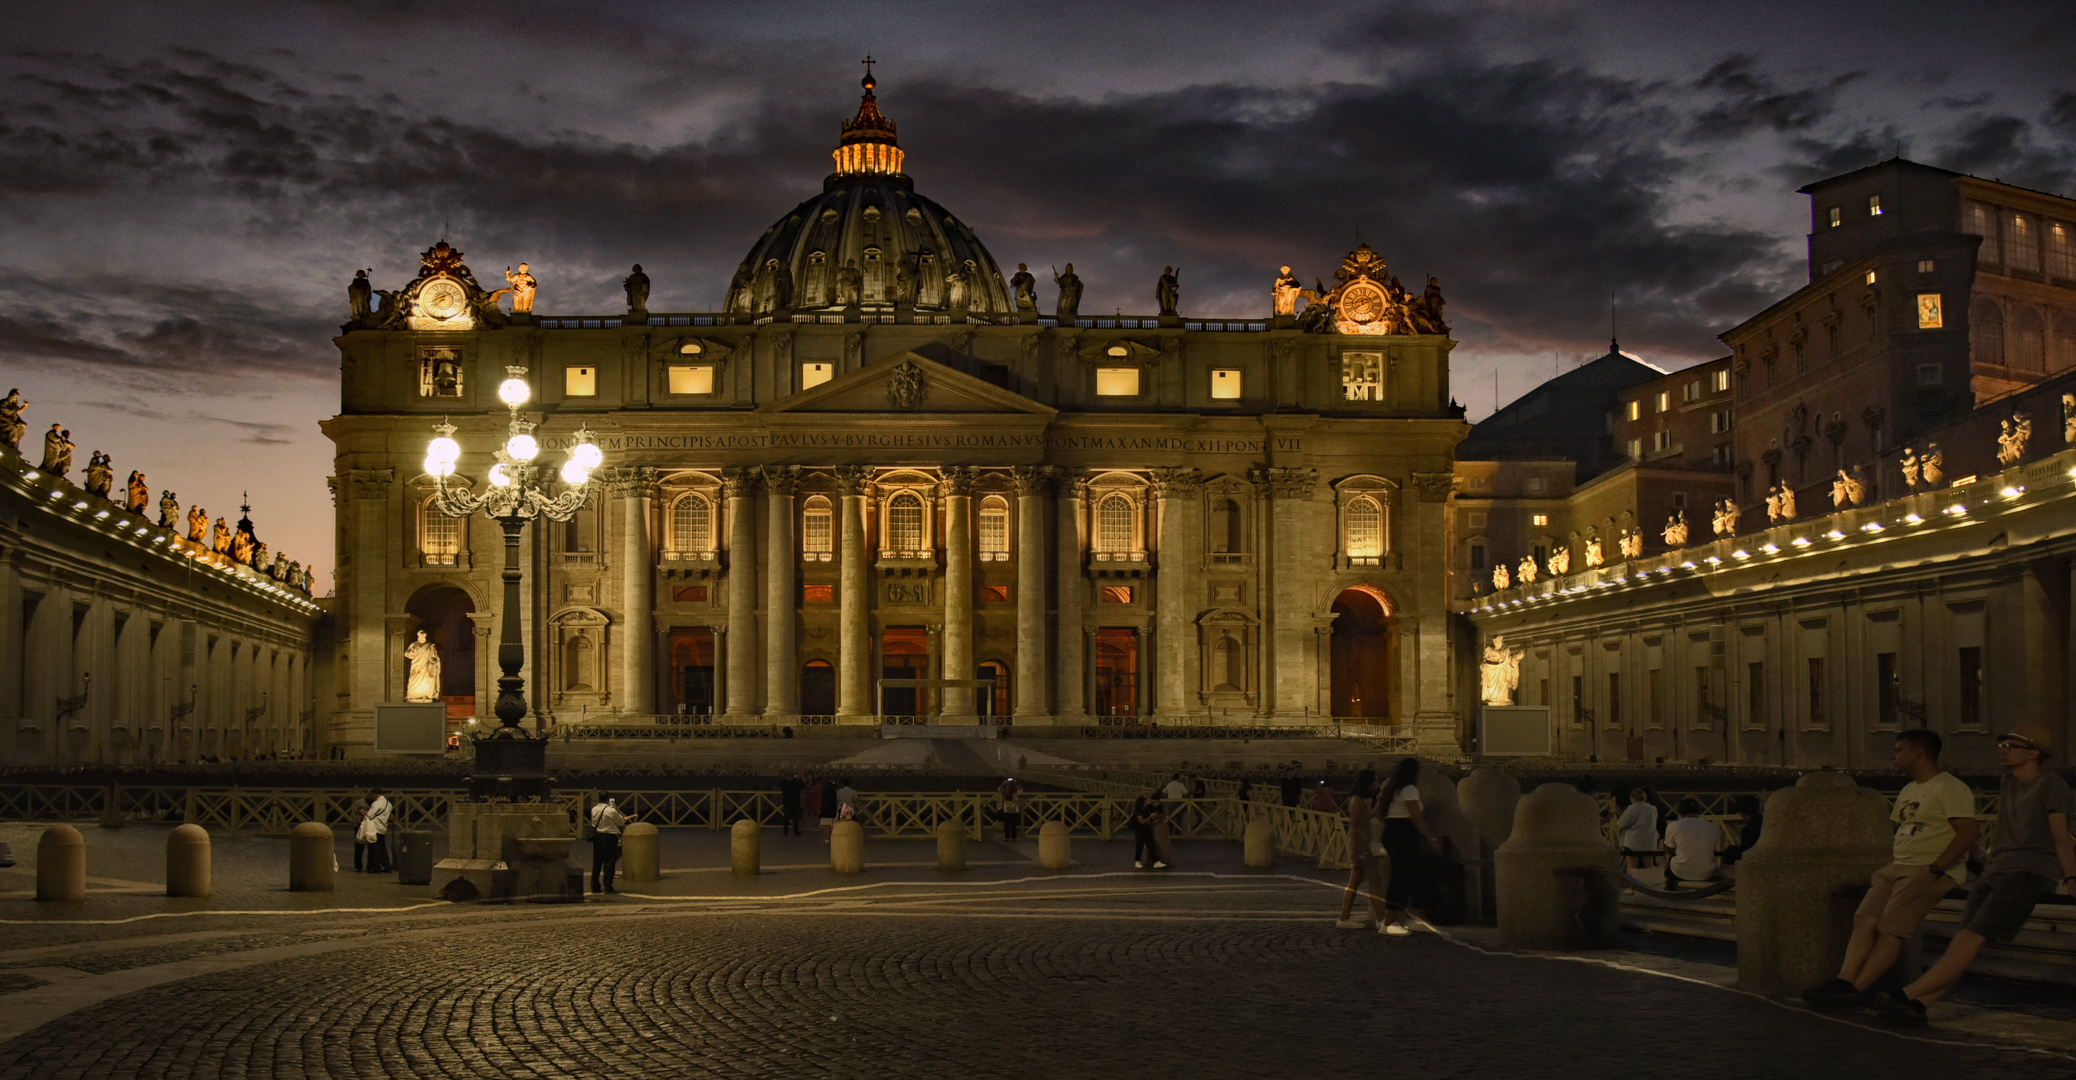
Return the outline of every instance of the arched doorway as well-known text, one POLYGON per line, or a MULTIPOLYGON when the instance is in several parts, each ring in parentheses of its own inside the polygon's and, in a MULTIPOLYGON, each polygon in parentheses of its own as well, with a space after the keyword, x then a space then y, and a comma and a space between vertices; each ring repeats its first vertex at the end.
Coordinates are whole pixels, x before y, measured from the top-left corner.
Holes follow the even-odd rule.
MULTIPOLYGON (((893 680, 923 679, 928 677, 928 641, 925 629, 921 627, 889 627, 884 630, 882 645, 882 678, 893 680)), ((916 716, 923 712, 926 702, 922 691, 914 687, 883 687, 880 692, 877 704, 883 716, 916 716)))
POLYGON ((1364 585, 1340 592, 1330 608, 1336 615, 1332 627, 1330 665, 1330 703, 1333 717, 1379 723, 1390 723, 1390 603, 1383 594, 1364 585))
POLYGON ((828 661, 817 659, 806 662, 801 672, 799 688, 799 710, 803 716, 830 716, 836 712, 836 671, 828 661))
POLYGON ((437 649, 441 664, 441 692, 450 720, 476 716, 476 638, 473 621, 469 617, 475 605, 466 591, 451 585, 429 585, 417 591, 406 604, 406 612, 416 618, 414 630, 424 630, 437 649))

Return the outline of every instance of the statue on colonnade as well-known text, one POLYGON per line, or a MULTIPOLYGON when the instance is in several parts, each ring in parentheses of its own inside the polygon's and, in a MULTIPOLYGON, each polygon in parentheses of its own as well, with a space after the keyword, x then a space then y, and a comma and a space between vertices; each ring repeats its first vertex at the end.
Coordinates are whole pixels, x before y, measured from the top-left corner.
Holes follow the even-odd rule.
POLYGON ((1481 702, 1486 705, 1511 705, 1519 680, 1520 665, 1525 650, 1509 649, 1504 646, 1503 635, 1495 635, 1483 651, 1481 667, 1481 702))
POLYGON ((408 672, 405 699, 410 702, 432 702, 440 700, 441 678, 441 661, 436 645, 429 641, 426 630, 421 629, 416 632, 416 639, 404 649, 408 664, 408 672))
POLYGON ((9 391, 4 399, 0 399, 0 442, 18 451, 21 438, 25 435, 27 426, 23 418, 27 404, 16 388, 9 391))

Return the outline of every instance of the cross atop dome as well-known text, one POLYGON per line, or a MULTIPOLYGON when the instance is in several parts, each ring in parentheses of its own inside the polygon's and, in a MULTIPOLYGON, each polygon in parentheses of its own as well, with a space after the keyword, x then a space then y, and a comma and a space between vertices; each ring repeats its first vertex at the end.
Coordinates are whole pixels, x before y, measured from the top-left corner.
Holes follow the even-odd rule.
POLYGON ((867 70, 861 82, 863 93, 857 115, 842 124, 839 147, 832 152, 837 175, 873 174, 901 175, 905 155, 898 146, 897 125, 879 110, 874 92, 877 82, 870 69, 876 61, 868 55, 862 62, 867 70))

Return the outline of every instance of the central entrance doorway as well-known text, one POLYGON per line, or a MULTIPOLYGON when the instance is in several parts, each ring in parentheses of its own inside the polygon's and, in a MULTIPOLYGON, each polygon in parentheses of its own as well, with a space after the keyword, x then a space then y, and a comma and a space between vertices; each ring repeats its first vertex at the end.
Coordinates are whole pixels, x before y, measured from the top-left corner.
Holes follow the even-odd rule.
POLYGON ((1095 634, 1095 671, 1094 704, 1095 714, 1101 718, 1134 718, 1140 715, 1139 696, 1139 632, 1131 628, 1101 628, 1095 634))
POLYGON ((710 628, 678 628, 671 631, 668 638, 669 658, 669 686, 671 711, 691 715, 712 715, 716 707, 714 649, 715 634, 710 628))
MULTIPOLYGON (((928 679, 928 642, 926 630, 921 627, 889 627, 884 630, 882 650, 882 678, 895 680, 928 679)), ((886 716, 922 716, 928 707, 922 687, 890 687, 883 689, 881 707, 886 716)))

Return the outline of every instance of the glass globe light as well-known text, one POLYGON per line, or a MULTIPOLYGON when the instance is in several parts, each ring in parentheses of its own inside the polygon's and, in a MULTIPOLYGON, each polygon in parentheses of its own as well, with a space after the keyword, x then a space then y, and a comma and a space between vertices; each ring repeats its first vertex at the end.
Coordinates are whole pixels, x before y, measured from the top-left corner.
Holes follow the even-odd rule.
POLYGON ((428 456, 424 463, 424 470, 426 474, 440 478, 451 477, 455 471, 455 464, 450 460, 441 460, 433 456, 428 456))
POLYGON ((488 475, 488 479, 493 486, 500 487, 509 487, 513 482, 505 464, 497 463, 490 468, 488 475))
POLYGON ((564 482, 572 486, 580 486, 588 482, 590 470, 573 457, 563 465, 560 475, 564 482))
POLYGON ((457 442, 449 437, 441 436, 428 443, 427 460, 451 463, 457 461, 461 451, 457 442))
POLYGON ((576 443, 571 452, 571 460, 582 465, 585 470, 596 469, 602 462, 602 452, 595 444, 588 441, 576 443))
POLYGON ((533 436, 524 432, 511 435, 505 446, 506 453, 516 460, 524 462, 533 460, 539 454, 539 445, 533 436))
POLYGON ((498 397, 509 406, 516 407, 526 402, 530 397, 530 387, 523 379, 514 377, 504 380, 499 386, 498 397))

